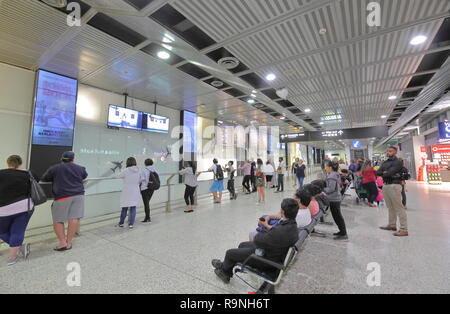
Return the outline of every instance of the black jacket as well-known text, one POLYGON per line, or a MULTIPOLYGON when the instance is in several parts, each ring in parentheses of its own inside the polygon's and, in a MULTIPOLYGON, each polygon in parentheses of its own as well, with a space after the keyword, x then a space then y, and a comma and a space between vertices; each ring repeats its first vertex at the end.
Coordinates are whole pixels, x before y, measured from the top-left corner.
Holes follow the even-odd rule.
POLYGON ((295 220, 289 220, 281 222, 277 225, 267 232, 259 232, 254 239, 254 243, 258 249, 263 249, 265 253, 264 257, 272 261, 279 263, 283 263, 289 248, 293 246, 298 240, 299 231, 295 220))
POLYGON ((61 199, 67 197, 72 197, 80 195, 84 195, 85 192, 83 182, 88 176, 85 168, 75 164, 71 162, 67 163, 61 163, 56 165, 52 167, 46 172, 41 180, 44 182, 53 182, 53 192, 55 200, 61 199))
POLYGON ((381 165, 381 166, 377 172, 377 175, 383 177, 383 180, 385 184, 400 184, 401 179, 400 177, 400 173, 403 167, 403 162, 399 159, 396 157, 391 157, 381 165))
POLYGON ((6 206, 29 198, 31 189, 30 176, 28 172, 26 171, 11 169, 0 170, 0 207, 6 206))

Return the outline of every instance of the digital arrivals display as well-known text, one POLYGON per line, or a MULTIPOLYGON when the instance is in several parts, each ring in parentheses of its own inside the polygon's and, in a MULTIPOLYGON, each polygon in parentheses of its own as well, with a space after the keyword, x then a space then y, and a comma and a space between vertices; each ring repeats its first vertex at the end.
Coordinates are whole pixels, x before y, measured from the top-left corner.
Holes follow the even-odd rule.
POLYGON ((143 120, 142 129, 142 130, 150 132, 161 133, 168 133, 169 131, 169 125, 170 120, 166 117, 165 117, 154 115, 147 113, 142 113, 143 117, 142 122, 143 120))
POLYGON ((108 126, 111 127, 123 128, 137 130, 142 130, 142 113, 138 111, 116 106, 110 105, 109 109, 108 120, 108 126))
POLYGON ((33 145, 60 146, 72 147, 73 142, 73 136, 76 112, 76 106, 78 87, 78 80, 41 70, 37 72, 37 83, 32 142, 33 145))

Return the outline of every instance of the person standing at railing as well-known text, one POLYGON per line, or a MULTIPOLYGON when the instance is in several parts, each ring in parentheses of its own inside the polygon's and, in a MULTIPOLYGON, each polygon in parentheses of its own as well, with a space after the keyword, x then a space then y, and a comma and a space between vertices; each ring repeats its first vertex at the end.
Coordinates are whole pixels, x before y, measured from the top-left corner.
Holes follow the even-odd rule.
POLYGON ((141 184, 141 193, 144 205, 145 211, 145 217, 142 223, 146 224, 151 223, 150 208, 150 202, 155 191, 155 186, 160 184, 159 180, 159 176, 154 166, 154 161, 151 159, 146 159, 145 162, 145 168, 142 173, 142 176, 144 180, 141 184))
POLYGON ((130 213, 129 229, 133 229, 135 223, 137 206, 140 204, 141 197, 141 193, 140 188, 141 184, 145 179, 137 165, 136 159, 132 157, 129 157, 126 163, 127 168, 118 175, 118 178, 123 179, 124 183, 120 199, 120 205, 122 209, 120 220, 118 227, 123 228, 129 210, 130 213))
POLYGON ((59 241, 59 245, 54 250, 60 252, 66 251, 72 249, 72 241, 79 228, 80 220, 84 217, 85 205, 85 195, 84 180, 89 176, 85 168, 74 163, 75 157, 75 152, 65 152, 62 157, 62 163, 54 166, 47 170, 41 180, 43 182, 49 182, 53 183, 52 187, 55 200, 52 205, 52 213, 54 225, 53 225, 55 233, 59 241), (67 234, 67 238, 65 232, 65 223, 68 223, 67 234))
POLYGON ((284 192, 284 178, 286 170, 286 164, 283 157, 280 157, 279 160, 279 165, 277 169, 277 176, 278 174, 277 183, 277 189, 276 193, 280 192, 284 192))
POLYGON ((243 184, 242 182, 243 187, 247 190, 246 194, 251 194, 251 181, 252 177, 251 174, 252 166, 250 161, 248 159, 243 166, 238 169, 241 170, 244 172, 243 184))
POLYGON ((237 195, 235 191, 235 181, 234 179, 236 170, 234 167, 234 163, 233 161, 229 161, 225 169, 228 174, 227 190, 229 191, 231 200, 235 200, 237 199, 237 195))
POLYGON ((214 181, 210 189, 210 191, 213 195, 214 199, 214 203, 219 204, 222 202, 222 196, 224 188, 223 179, 224 181, 224 173, 221 165, 219 165, 218 160, 214 158, 213 162, 213 166, 207 170, 213 172, 214 176, 214 181))
POLYGON ((178 173, 183 176, 184 176, 184 182, 186 186, 184 197, 187 207, 185 211, 183 212, 187 213, 191 213, 194 212, 193 207, 195 201, 194 199, 194 195, 198 185, 196 172, 196 168, 194 162, 190 161, 187 161, 186 164, 185 168, 178 173))
POLYGON ((30 196, 31 192, 30 173, 21 169, 22 161, 22 157, 14 155, 9 157, 7 160, 8 169, 0 170, 0 239, 4 241, 10 248, 7 265, 11 266, 17 263, 19 253, 24 259, 28 258, 30 251, 30 245, 23 243, 27 226, 32 215, 34 207, 31 201, 30 196))

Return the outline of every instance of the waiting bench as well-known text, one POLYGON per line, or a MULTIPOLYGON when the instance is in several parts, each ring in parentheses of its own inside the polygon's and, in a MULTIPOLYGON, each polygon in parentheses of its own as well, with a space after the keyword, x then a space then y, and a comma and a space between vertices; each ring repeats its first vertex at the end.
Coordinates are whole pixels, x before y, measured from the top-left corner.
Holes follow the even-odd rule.
POLYGON ((288 252, 282 265, 281 264, 271 261, 263 257, 253 254, 243 263, 240 263, 235 266, 233 270, 233 274, 251 288, 255 290, 257 289, 238 275, 241 273, 246 273, 265 282, 261 286, 257 291, 257 294, 275 294, 275 287, 280 284, 284 274, 292 263, 304 244, 306 240, 313 231, 322 216, 319 215, 313 218, 311 224, 303 228, 299 228, 299 238, 295 245, 289 248, 288 252), (266 273, 248 265, 250 261, 257 261, 275 269, 274 273, 266 273))

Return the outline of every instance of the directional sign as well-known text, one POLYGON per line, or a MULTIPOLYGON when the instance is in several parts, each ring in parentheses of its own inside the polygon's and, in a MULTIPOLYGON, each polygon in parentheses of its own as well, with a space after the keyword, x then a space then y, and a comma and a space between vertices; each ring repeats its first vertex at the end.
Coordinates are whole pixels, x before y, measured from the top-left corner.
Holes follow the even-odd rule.
POLYGON ((345 129, 337 130, 317 131, 313 132, 307 131, 303 133, 286 134, 281 136, 281 142, 287 143, 292 142, 323 141, 331 139, 344 140, 366 139, 371 138, 380 138, 387 137, 389 129, 385 126, 379 126, 375 127, 361 128, 345 129))
POLYGON ((352 148, 355 149, 361 149, 362 145, 361 146, 361 141, 353 141, 352 144, 352 148))

